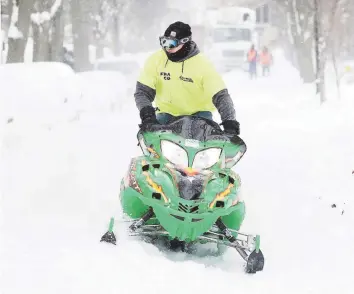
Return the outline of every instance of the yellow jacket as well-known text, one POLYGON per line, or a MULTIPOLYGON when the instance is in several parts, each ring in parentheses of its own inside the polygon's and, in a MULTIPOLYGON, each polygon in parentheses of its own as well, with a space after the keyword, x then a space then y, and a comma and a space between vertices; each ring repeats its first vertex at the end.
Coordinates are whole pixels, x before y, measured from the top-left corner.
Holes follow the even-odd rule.
POLYGON ((226 88, 225 84, 221 76, 217 72, 209 60, 201 53, 191 57, 181 62, 171 62, 167 57, 165 52, 162 49, 151 55, 147 60, 139 77, 138 82, 156 91, 156 96, 150 101, 154 100, 159 112, 166 112, 175 116, 184 115, 189 115, 201 111, 212 111, 216 110, 213 100, 214 95, 226 88))

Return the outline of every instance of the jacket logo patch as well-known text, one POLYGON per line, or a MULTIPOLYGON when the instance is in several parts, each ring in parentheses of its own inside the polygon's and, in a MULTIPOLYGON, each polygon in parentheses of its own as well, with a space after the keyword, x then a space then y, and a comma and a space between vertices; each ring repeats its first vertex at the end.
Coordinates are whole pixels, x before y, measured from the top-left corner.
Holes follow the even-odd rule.
POLYGON ((186 82, 194 83, 194 81, 190 78, 185 77, 181 76, 180 75, 179 79, 186 82))
POLYGON ((163 76, 164 80, 170 80, 171 78, 170 73, 162 72, 160 72, 160 76, 163 76))

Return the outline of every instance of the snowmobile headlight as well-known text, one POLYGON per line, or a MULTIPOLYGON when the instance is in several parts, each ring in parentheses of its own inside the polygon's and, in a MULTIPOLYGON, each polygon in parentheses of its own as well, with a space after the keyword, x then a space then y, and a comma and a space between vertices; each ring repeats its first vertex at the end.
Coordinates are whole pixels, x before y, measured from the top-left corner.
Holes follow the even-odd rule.
POLYGON ((208 148, 210 149, 203 150, 198 152, 195 157, 194 160, 193 164, 193 168, 198 169, 207 169, 211 167, 218 162, 222 150, 219 148, 208 148))
POLYGON ((176 144, 170 141, 165 140, 161 140, 161 150, 164 157, 173 164, 182 167, 188 167, 188 157, 187 152, 183 148, 176 144))

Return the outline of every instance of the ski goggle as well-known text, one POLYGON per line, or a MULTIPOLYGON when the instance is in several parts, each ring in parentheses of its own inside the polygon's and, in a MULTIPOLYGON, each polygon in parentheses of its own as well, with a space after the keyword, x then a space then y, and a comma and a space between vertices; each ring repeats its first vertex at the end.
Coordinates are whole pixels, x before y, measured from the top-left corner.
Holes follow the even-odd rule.
POLYGON ((175 48, 182 44, 184 44, 191 40, 191 37, 192 36, 181 39, 172 38, 172 37, 161 36, 160 38, 159 36, 160 41, 160 45, 165 49, 170 49, 175 48))

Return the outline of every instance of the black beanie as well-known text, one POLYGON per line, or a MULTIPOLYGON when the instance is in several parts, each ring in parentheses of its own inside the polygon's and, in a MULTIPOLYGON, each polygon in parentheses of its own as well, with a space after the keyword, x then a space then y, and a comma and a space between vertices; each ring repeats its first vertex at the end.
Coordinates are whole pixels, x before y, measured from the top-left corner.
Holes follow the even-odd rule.
POLYGON ((176 22, 171 24, 166 30, 164 34, 165 37, 174 37, 180 40, 181 39, 188 37, 189 37, 192 35, 191 28, 189 25, 179 21, 176 22))

